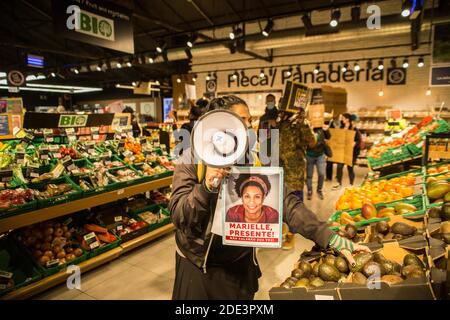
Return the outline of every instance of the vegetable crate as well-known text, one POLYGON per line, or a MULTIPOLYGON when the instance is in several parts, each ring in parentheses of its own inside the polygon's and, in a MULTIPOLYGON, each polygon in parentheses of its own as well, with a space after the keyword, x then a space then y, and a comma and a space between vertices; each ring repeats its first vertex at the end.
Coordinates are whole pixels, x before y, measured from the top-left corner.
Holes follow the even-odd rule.
POLYGON ((123 188, 137 184, 144 182, 142 179, 142 175, 141 177, 136 170, 131 167, 127 166, 123 168, 117 168, 109 169, 108 172, 114 175, 119 170, 129 169, 135 172, 136 174, 136 179, 124 181, 114 182, 111 183, 105 188, 109 191, 123 188))
POLYGON ((121 243, 121 239, 117 236, 117 240, 112 242, 108 244, 104 244, 103 246, 99 247, 88 252, 88 258, 92 258, 104 253, 115 248, 119 247, 121 243))
POLYGON ((31 183, 27 185, 28 188, 37 190, 41 192, 45 190, 48 184, 60 184, 64 183, 68 184, 72 187, 72 191, 69 193, 47 198, 43 199, 38 199, 38 208, 43 208, 51 206, 76 200, 82 197, 82 191, 79 186, 74 183, 68 176, 65 175, 61 177, 47 182, 31 183))
MULTIPOLYGON (((35 199, 24 204, 16 205, 12 205, 6 208, 0 208, 0 219, 9 217, 15 215, 35 210, 37 207, 37 202, 35 199)), ((12 188, 10 189, 15 190, 19 188, 27 189, 22 185, 17 186, 19 187, 12 188)), ((3 192, 8 192, 7 189, 3 192)))
POLYGON ((38 269, 36 264, 32 261, 26 252, 20 248, 12 239, 5 237, 0 242, 0 270, 13 273, 12 280, 14 281, 14 285, 0 290, 0 296, 34 282, 40 280, 42 276, 38 269))
MULTIPOLYGON (((144 181, 152 181, 160 179, 171 176, 173 175, 173 171, 167 170, 166 168, 166 171, 152 175, 145 175, 143 174, 144 181)), ((142 163, 143 164, 138 164, 132 165, 132 168, 139 172, 140 173, 142 172, 142 168, 144 164, 142 163)), ((153 162, 152 164, 151 163, 152 167, 154 166, 153 162)))
POLYGON ((148 211, 155 214, 159 212, 161 215, 162 219, 158 222, 151 224, 149 224, 148 231, 150 232, 170 223, 171 221, 170 213, 165 206, 161 205, 150 205, 140 209, 132 211, 129 213, 131 217, 135 218, 142 220, 139 216, 139 214, 148 211))

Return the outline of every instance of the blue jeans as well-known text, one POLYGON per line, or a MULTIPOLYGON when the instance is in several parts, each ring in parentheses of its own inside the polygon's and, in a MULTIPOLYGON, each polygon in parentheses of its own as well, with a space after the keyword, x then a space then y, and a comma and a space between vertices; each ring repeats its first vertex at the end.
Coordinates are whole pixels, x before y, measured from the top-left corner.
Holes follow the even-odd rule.
POLYGON ((307 162, 307 185, 308 193, 312 193, 312 181, 314 170, 314 166, 317 166, 318 177, 318 181, 317 192, 322 192, 323 185, 324 181, 325 170, 326 164, 326 158, 324 153, 323 155, 316 157, 314 157, 306 156, 307 162))

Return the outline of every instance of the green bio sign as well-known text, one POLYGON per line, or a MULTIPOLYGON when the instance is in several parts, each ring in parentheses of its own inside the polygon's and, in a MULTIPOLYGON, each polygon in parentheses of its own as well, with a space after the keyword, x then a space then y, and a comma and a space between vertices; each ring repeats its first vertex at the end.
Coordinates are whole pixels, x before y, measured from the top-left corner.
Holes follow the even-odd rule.
POLYGON ((82 127, 86 126, 88 117, 88 115, 60 115, 59 121, 58 123, 58 127, 63 127, 61 128, 68 127, 82 127))
POLYGON ((84 10, 82 10, 76 5, 72 5, 67 8, 67 13, 71 13, 70 14, 67 19, 66 24, 67 28, 73 31, 108 40, 113 41, 115 40, 114 31, 114 21, 112 20, 84 10))

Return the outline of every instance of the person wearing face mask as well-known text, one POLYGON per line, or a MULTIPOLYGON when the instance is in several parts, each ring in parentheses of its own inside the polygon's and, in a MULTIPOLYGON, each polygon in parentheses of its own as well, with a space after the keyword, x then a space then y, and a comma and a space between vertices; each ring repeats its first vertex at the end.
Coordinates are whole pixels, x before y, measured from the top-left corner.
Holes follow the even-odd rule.
MULTIPOLYGON (((360 148, 362 139, 360 131, 356 127, 355 123, 353 122, 357 119, 355 115, 352 115, 348 113, 343 113, 341 119, 341 129, 354 130, 355 132, 355 136, 353 144, 353 159, 351 167, 347 165, 348 172, 350 185, 353 186, 355 178, 354 167, 355 164, 361 150, 360 148)), ((333 190, 337 190, 341 188, 342 184, 343 172, 344 163, 339 163, 337 166, 337 183, 333 186, 333 190)))
POLYGON ((275 96, 272 94, 268 94, 266 97, 266 104, 265 113, 260 117, 259 122, 257 133, 258 139, 261 147, 264 143, 266 145, 267 155, 269 158, 271 155, 271 147, 272 139, 270 130, 276 128, 276 120, 278 116, 278 110, 275 104, 275 96), (260 130, 265 130, 265 136, 263 137, 260 136, 261 132, 260 130))
MULTIPOLYGON (((258 290, 258 279, 261 275, 261 271, 257 262, 256 249, 249 247, 223 245, 221 236, 210 233, 218 198, 218 189, 215 181, 221 182, 230 172, 230 168, 214 168, 195 161, 192 151, 187 149, 177 163, 173 178, 171 199, 168 206, 176 231, 176 274, 172 298, 176 300, 194 299, 201 300, 221 299, 246 300, 253 299, 254 295, 258 290)), ((346 257, 351 265, 355 263, 352 257, 352 251, 370 251, 367 247, 356 244, 349 240, 341 237, 330 229, 326 222, 319 221, 316 214, 309 210, 286 183, 283 190, 283 221, 287 223, 292 232, 300 233, 307 238, 312 240, 322 248, 332 248, 346 257)), ((247 104, 240 98, 233 96, 225 96, 220 98, 213 99, 208 107, 208 111, 219 109, 229 110, 242 118, 248 128, 251 124, 251 118, 247 104)), ((258 181, 256 193, 259 189, 259 185, 265 193, 264 183, 258 181)), ((249 157, 257 157, 252 152, 248 152, 249 157)), ((247 165, 255 161, 248 159, 247 165)), ((251 192, 247 187, 246 192, 251 192)))

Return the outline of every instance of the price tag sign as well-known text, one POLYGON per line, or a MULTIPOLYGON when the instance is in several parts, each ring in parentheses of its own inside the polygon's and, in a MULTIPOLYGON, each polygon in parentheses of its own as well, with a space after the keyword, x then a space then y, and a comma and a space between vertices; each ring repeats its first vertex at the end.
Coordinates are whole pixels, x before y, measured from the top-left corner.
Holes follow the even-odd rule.
POLYGON ((65 131, 67 135, 75 135, 75 129, 73 128, 66 128, 65 131))
POLYGON ((86 242, 91 249, 95 249, 95 248, 99 247, 99 245, 98 241, 94 232, 92 232, 87 234, 83 237, 86 242))
POLYGON ((16 154, 16 162, 19 164, 23 164, 25 161, 25 153, 22 151, 18 151, 16 154))
POLYGON ((34 135, 31 133, 27 133, 24 138, 24 140, 28 142, 32 142, 34 138, 34 135))
POLYGON ((26 175, 27 177, 36 178, 38 178, 40 176, 39 171, 39 165, 35 164, 30 164, 27 166, 26 175))
POLYGON ((127 150, 125 151, 121 154, 125 157, 129 157, 133 156, 133 152, 129 151, 131 150, 127 150))
POLYGON ((8 279, 8 280, 12 278, 13 274, 14 273, 3 271, 4 270, 0 270, 0 278, 8 279))
POLYGON ((140 143, 142 146, 146 145, 148 141, 147 138, 148 137, 141 137, 140 139, 140 143))
POLYGON ((67 170, 73 172, 71 173, 75 173, 74 171, 78 170, 78 168, 73 162, 73 161, 70 156, 66 156, 66 157, 62 159, 62 163, 66 169, 67 170))
POLYGON ((118 145, 118 147, 119 151, 123 150, 125 146, 125 141, 121 140, 118 145))
POLYGON ((123 230, 123 225, 118 225, 116 228, 117 231, 119 231, 123 230))
POLYGON ((122 216, 115 216, 114 219, 115 222, 121 222, 123 220, 122 216))
POLYGON ((51 260, 46 263, 46 267, 49 268, 59 265, 59 261, 58 259, 55 259, 51 260))
POLYGON ((5 170, 0 170, 0 181, 3 182, 10 182, 13 178, 13 170, 11 169, 3 169, 5 170))

